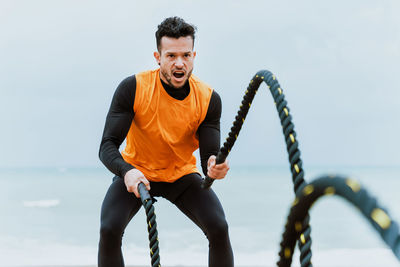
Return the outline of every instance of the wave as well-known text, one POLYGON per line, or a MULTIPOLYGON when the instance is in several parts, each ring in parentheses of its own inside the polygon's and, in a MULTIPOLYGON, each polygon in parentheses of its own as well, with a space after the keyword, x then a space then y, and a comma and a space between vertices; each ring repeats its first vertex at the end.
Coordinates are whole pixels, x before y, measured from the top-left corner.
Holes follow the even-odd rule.
POLYGON ((46 199, 48 200, 43 200, 27 201, 23 201, 23 206, 26 207, 31 207, 48 208, 57 206, 60 204, 60 200, 56 199, 46 199))

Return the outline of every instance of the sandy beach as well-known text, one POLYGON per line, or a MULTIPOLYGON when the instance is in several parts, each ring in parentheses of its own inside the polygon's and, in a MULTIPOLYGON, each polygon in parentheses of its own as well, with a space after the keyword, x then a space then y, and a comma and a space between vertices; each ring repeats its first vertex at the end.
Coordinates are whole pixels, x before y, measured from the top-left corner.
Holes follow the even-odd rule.
MULTIPOLYGON (((36 265, 28 266, 30 265, 20 266, 6 266, 0 265, 2 267, 98 267, 95 265, 36 265)), ((170 265, 166 266, 162 265, 164 267, 206 267, 208 266, 198 265, 170 265)), ((148 267, 151 265, 128 265, 125 267, 148 267)), ((239 267, 257 267, 255 266, 236 266, 239 267)), ((270 266, 266 266, 264 267, 268 267, 270 266)))
MULTIPOLYGON (((29 266, 25 265, 27 266, 12 266, 15 267, 98 267, 95 265, 35 265, 29 266)), ((206 267, 208 266, 200 265, 172 265, 164 266, 163 264, 163 267, 206 267)), ((151 265, 128 265, 125 267, 148 267, 151 265)), ((240 265, 236 267, 260 267, 258 266, 247 266, 240 265)), ((261 265, 264 267, 273 267, 270 265, 261 265)), ((12 267, 10 266, 6 266, 0 265, 2 267, 12 267)))

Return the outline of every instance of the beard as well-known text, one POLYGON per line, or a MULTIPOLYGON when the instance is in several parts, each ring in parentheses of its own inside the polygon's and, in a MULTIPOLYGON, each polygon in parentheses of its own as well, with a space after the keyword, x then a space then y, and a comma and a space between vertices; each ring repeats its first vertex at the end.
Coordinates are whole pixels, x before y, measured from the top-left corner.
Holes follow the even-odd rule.
POLYGON ((160 69, 160 71, 162 75, 165 79, 167 84, 171 87, 177 89, 179 89, 183 87, 191 76, 192 75, 193 67, 190 71, 185 73, 186 78, 185 79, 181 86, 178 86, 174 85, 172 81, 173 77, 173 71, 167 71, 160 69))

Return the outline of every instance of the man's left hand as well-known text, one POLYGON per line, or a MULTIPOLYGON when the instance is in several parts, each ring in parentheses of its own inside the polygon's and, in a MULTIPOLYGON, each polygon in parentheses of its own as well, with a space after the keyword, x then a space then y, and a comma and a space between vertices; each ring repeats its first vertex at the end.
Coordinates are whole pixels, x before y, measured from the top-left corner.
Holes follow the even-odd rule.
POLYGON ((227 173, 230 168, 229 167, 228 160, 225 160, 225 162, 220 164, 216 165, 216 156, 212 155, 208 160, 208 167, 207 176, 213 179, 224 179, 227 173))

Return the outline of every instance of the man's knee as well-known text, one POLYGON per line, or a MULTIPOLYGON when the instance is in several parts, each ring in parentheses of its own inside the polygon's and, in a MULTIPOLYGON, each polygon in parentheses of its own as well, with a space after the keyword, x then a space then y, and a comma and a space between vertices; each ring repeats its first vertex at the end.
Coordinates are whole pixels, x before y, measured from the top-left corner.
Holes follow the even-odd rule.
POLYGON ((210 239, 217 240, 226 239, 224 238, 228 237, 228 224, 226 220, 224 219, 219 219, 210 224, 210 225, 207 230, 207 237, 210 239))
POLYGON ((123 229, 119 229, 119 227, 116 227, 109 224, 102 224, 100 228, 100 241, 103 245, 114 246, 121 246, 122 239, 123 233, 123 229))

